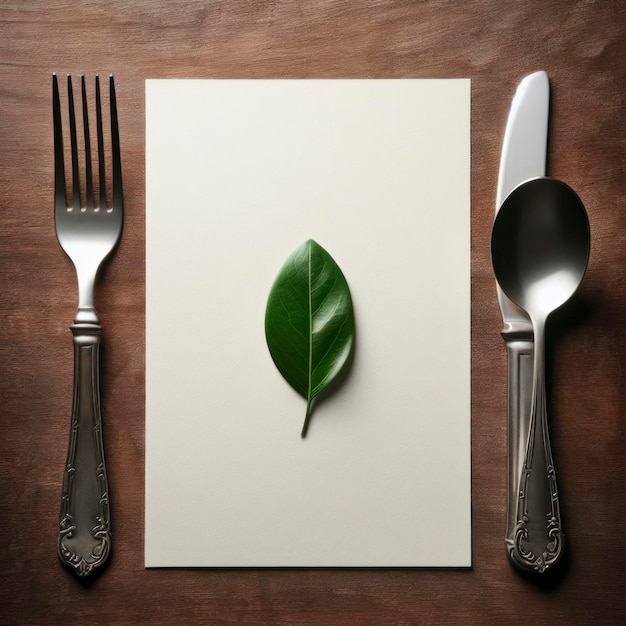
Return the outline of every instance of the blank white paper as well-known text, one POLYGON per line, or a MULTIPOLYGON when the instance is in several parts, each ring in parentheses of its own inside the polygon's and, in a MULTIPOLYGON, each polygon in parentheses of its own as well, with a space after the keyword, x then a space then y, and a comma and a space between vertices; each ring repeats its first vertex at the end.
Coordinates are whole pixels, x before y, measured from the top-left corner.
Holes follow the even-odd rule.
POLYGON ((145 561, 146 567, 385 566, 469 566, 471 562, 470 405, 470 81, 456 80, 147 80, 146 85, 146 460, 145 561), (280 376, 267 349, 264 332, 265 305, 273 280, 291 252, 312 237, 336 260, 351 287, 356 323, 355 359, 342 385, 316 404, 306 439, 300 437, 306 402, 280 376))

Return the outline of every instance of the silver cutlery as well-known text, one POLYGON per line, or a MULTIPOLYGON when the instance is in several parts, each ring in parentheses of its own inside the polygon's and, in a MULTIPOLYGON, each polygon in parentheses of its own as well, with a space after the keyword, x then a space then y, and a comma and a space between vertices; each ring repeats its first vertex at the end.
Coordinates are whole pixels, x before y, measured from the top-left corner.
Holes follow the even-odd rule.
POLYGON ((529 180, 516 187, 504 201, 494 223, 491 246, 494 271, 499 285, 510 299, 527 313, 533 327, 533 387, 527 439, 516 498, 516 522, 509 551, 514 563, 524 569, 541 573, 546 571, 558 561, 563 551, 563 535, 556 476, 549 438, 546 407, 545 364, 545 330, 549 316, 573 295, 581 281, 587 266, 590 244, 589 224, 585 208, 575 193, 565 183, 542 177, 529 180))
POLYGON ((74 264, 78 283, 78 306, 71 329, 73 335, 74 364, 73 402, 69 445, 63 482, 58 541, 59 559, 80 577, 87 577, 108 560, 111 550, 109 495, 102 437, 99 377, 99 354, 101 328, 94 304, 94 286, 100 266, 115 248, 121 234, 123 221, 123 203, 119 133, 115 89, 113 75, 109 80, 110 125, 111 129, 111 202, 107 204, 105 153, 101 91, 99 77, 95 78, 95 102, 97 149, 97 198, 95 192, 89 121, 89 110, 85 78, 81 77, 81 107, 83 148, 79 148, 77 116, 74 101, 71 75, 67 78, 69 126, 71 153, 71 203, 67 201, 62 117, 57 74, 53 78, 53 105, 55 192, 55 227, 59 244, 74 264), (79 150, 84 158, 84 204, 81 199, 80 165, 79 150))
MULTIPOLYGON (((514 565, 524 570, 533 567, 523 555, 516 541, 518 494, 522 469, 528 440, 533 380, 533 336, 532 325, 528 315, 506 296, 496 283, 496 288, 503 319, 502 336, 506 344, 508 357, 508 416, 507 421, 508 441, 507 520, 505 539, 507 554, 514 565)), ((549 110, 550 88, 547 73, 540 71, 527 76, 520 82, 512 102, 506 126, 500 163, 496 204, 496 214, 509 193, 521 183, 529 179, 545 175, 549 110)))

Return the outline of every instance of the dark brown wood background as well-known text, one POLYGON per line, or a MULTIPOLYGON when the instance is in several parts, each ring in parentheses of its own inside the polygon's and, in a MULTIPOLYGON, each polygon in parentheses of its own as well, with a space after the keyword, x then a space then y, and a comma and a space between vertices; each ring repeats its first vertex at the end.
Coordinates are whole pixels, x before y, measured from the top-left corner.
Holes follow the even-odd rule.
POLYGON ((300 624, 626 624, 626 384, 626 200, 625 177, 626 4, 620 0, 465 0, 449 1, 129 0, 6 0, 0 3, 0 615, 1 623, 300 624), (472 78, 472 426, 473 567, 468 570, 371 569, 221 570, 145 570, 143 566, 144 481, 144 79, 159 77, 350 78, 465 77, 472 78), (553 320, 548 347, 551 425, 567 538, 568 560, 556 575, 538 584, 516 574, 507 563, 503 545, 506 491, 506 359, 489 253, 500 150, 508 108, 517 83, 527 72, 545 69, 551 78, 552 103, 549 174, 574 186, 588 208, 593 237, 591 261, 579 295, 553 320), (125 230, 120 247, 103 274, 96 300, 104 329, 102 374, 104 423, 115 547, 111 565, 92 583, 84 586, 59 564, 56 553, 56 529, 69 426, 72 367, 70 324, 76 307, 73 269, 57 244, 53 227, 51 93, 51 73, 115 74, 118 89, 126 208, 125 230))

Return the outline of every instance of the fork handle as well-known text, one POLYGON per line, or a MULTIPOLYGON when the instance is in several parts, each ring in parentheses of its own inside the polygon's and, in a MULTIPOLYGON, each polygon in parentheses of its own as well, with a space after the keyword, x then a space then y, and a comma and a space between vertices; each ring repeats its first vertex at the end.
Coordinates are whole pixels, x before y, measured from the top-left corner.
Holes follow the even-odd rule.
POLYGON ((107 561, 111 550, 110 517, 107 478, 104 457, 101 423, 99 379, 99 355, 101 328, 98 324, 76 323, 72 327, 74 350, 74 375, 72 416, 67 461, 64 473, 58 542, 59 559, 81 578, 88 576, 107 561))

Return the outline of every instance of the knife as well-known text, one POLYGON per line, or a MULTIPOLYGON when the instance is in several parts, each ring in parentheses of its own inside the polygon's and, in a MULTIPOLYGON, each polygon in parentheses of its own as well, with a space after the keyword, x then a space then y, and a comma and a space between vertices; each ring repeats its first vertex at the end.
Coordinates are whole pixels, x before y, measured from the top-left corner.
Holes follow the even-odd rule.
MULTIPOLYGON (((552 511, 539 510, 536 499, 526 497, 524 488, 525 460, 529 439, 529 428, 532 397, 533 363, 533 335, 531 322, 526 313, 511 301, 496 284, 498 299, 504 322, 502 334, 507 349, 508 363, 508 474, 507 519, 505 542, 508 557, 512 564, 520 570, 542 573, 551 568, 561 556, 563 547, 558 498, 553 472, 550 466, 546 478, 546 489, 550 489, 552 511), (548 527, 547 540, 540 553, 528 541, 528 533, 535 526, 548 527)), ((545 176, 550 92, 549 80, 545 71, 539 71, 525 77, 520 83, 514 96, 506 125, 500 164, 496 203, 496 213, 510 192, 521 183, 532 178, 545 176)))

